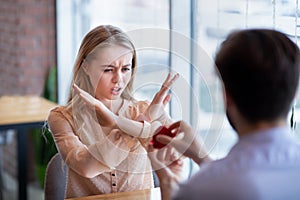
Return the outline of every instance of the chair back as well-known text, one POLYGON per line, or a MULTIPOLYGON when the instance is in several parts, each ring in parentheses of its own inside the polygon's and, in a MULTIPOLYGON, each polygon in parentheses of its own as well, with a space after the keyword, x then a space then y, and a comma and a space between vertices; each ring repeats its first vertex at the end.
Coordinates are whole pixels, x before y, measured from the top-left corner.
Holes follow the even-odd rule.
POLYGON ((56 153, 51 159, 48 164, 46 170, 45 180, 44 189, 45 200, 62 200, 64 199, 66 184, 67 171, 67 167, 63 162, 61 157, 59 153, 56 153))

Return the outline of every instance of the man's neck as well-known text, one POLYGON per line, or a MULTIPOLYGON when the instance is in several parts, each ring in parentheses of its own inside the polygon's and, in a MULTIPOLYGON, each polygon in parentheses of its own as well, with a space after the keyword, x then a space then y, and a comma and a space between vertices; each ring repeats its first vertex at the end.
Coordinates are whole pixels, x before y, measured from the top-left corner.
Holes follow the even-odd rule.
POLYGON ((279 120, 269 121, 262 121, 254 123, 245 123, 245 124, 238 127, 237 130, 237 134, 240 136, 251 134, 253 132, 261 131, 272 128, 287 126, 287 124, 286 120, 280 119, 279 120))

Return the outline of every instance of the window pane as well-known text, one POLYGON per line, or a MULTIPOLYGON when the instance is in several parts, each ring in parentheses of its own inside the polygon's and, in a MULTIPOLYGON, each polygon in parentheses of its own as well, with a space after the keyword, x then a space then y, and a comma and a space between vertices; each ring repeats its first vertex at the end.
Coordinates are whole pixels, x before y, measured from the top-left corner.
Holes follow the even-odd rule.
MULTIPOLYGON (((162 1, 158 0, 151 1, 143 0, 128 0, 124 1, 114 0, 106 1, 90 0, 90 7, 92 11, 90 15, 91 23, 91 27, 94 27, 100 24, 111 24, 119 27, 129 32, 129 35, 137 35, 138 29, 142 29, 148 27, 168 29, 169 25, 169 5, 167 0, 162 1)), ((149 46, 145 47, 140 47, 139 44, 135 44, 137 48, 138 68, 134 85, 135 89, 135 97, 141 100, 152 99, 153 95, 158 91, 159 87, 157 84, 162 82, 162 79, 156 79, 161 76, 160 74, 168 72, 168 54, 158 50, 154 47, 149 46)), ((145 32, 142 30, 141 34, 145 32)), ((151 38, 147 39, 151 41, 151 38)))
POLYGON ((149 27, 153 27, 168 28, 169 6, 167 0, 155 0, 151 1, 143 0, 122 0, 124 1, 116 0, 103 1, 95 0, 90 0, 89 9, 90 13, 91 25, 93 27, 97 26, 100 24, 111 24, 119 27, 126 30, 141 28, 149 27))
MULTIPOLYGON (((67 98, 68 93, 67 93, 71 79, 72 69, 75 57, 80 44, 85 34, 94 27, 101 25, 109 24, 120 28, 127 33, 133 32, 137 35, 135 32, 139 29, 147 27, 166 29, 169 28, 169 0, 155 0, 151 1, 145 0, 125 0, 121 1, 117 0, 104 1, 94 0, 65 0, 63 1, 57 1, 58 7, 58 36, 58 54, 59 82, 60 87, 59 89, 60 103, 64 103, 67 98)), ((151 80, 151 77, 160 77, 162 73, 167 74, 168 70, 168 54, 158 51, 157 52, 153 46, 152 51, 155 53, 146 53, 143 48, 137 49, 138 67, 136 78, 137 83, 141 80, 145 79, 145 77, 151 80), (148 68, 146 74, 144 69, 139 68, 140 64, 148 68), (160 69, 157 65, 164 65, 160 69)), ((157 85, 153 84, 147 84, 149 85, 136 91, 136 96, 145 99, 151 99, 155 91, 157 91, 157 85)))
MULTIPOLYGON (((296 9, 298 6, 296 0, 283 0, 279 1, 261 0, 211 0, 208 4, 206 0, 197 1, 195 34, 197 42, 204 48, 209 55, 213 58, 219 45, 225 38, 227 34, 235 29, 246 28, 274 28, 283 32, 289 35, 291 39, 297 42, 295 35, 299 31, 297 23, 296 9)), ((216 144, 212 152, 213 157, 222 157, 226 155, 231 146, 235 144, 237 137, 227 121, 223 128, 222 134, 216 144)), ((210 98, 207 88, 218 87, 216 82, 215 86, 207 86, 200 79, 199 84, 198 95, 201 111, 207 115, 213 114, 209 106, 207 106, 210 98)), ((299 111, 300 105, 299 98, 297 98, 296 111, 296 120, 300 122, 299 111)), ((206 70, 205 78, 215 76, 215 75, 211 66, 210 70, 206 70)), ((204 133, 205 131, 205 127, 200 127, 204 133)), ((296 134, 298 135, 300 130, 296 129, 296 134)), ((224 111, 222 114, 225 115, 224 111)))

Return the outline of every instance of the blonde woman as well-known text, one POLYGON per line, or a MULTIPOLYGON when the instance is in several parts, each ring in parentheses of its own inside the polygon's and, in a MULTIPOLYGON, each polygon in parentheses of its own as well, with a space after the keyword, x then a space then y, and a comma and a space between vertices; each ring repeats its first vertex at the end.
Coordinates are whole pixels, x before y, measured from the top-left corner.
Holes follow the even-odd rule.
POLYGON ((67 105, 57 107, 50 112, 48 119, 48 123, 58 150, 68 167, 68 173, 65 197, 67 198, 144 189, 153 187, 153 179, 151 167, 144 146, 157 128, 162 125, 168 125, 172 123, 171 119, 165 112, 161 112, 161 107, 168 103, 170 96, 166 93, 179 75, 172 76, 169 74, 163 85, 150 104, 145 101, 136 101, 132 95, 132 87, 137 65, 135 47, 126 34, 116 27, 107 25, 96 27, 85 36, 80 47, 74 67, 73 78, 73 85, 70 90, 70 95, 67 105))

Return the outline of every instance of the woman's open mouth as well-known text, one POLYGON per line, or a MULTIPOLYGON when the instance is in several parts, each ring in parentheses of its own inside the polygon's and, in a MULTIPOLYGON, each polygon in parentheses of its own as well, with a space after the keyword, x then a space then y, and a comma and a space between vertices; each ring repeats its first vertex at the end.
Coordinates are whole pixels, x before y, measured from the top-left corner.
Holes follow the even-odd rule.
POLYGON ((120 92, 122 88, 120 87, 114 87, 111 91, 113 95, 119 95, 120 92))

